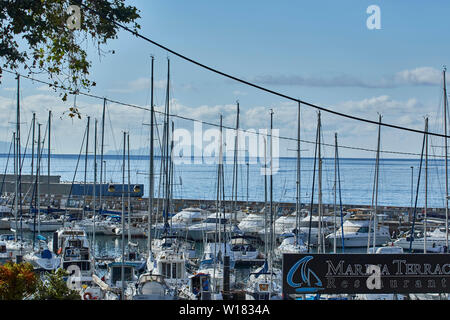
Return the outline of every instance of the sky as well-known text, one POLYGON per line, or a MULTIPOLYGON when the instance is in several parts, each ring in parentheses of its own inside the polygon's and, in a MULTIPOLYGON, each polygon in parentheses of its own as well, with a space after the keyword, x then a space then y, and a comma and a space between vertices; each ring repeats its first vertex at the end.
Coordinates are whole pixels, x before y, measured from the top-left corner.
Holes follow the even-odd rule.
MULTIPOLYGON (((430 116, 430 131, 443 133, 443 106, 442 69, 449 61, 450 43, 446 41, 450 24, 447 15, 450 4, 446 1, 400 0, 396 1, 362 0, 328 1, 270 1, 260 0, 236 1, 129 0, 141 10, 140 33, 188 57, 232 75, 285 94, 337 111, 377 121, 380 113, 384 122, 423 130, 425 117, 430 116), (368 29, 366 22, 371 15, 365 12, 370 5, 380 6, 381 29, 368 29)), ((191 64, 121 30, 117 40, 110 41, 105 49, 114 50, 116 54, 100 57, 89 48, 93 64, 91 75, 98 85, 90 92, 96 95, 141 106, 149 106, 150 74, 150 55, 155 57, 155 103, 158 109, 164 105, 168 57, 171 65, 171 109, 173 113, 217 124, 222 113, 225 125, 235 126, 237 99, 241 107, 240 128, 260 130, 269 126, 271 108, 274 113, 274 128, 280 129, 280 136, 295 138, 297 130, 297 105, 293 102, 232 81, 191 64)), ((35 111, 44 132, 49 109, 53 111, 52 130, 52 152, 78 154, 88 116, 101 122, 102 101, 79 96, 76 103, 83 115, 82 120, 68 118, 66 109, 74 103, 73 96, 64 104, 57 94, 43 85, 23 79, 21 84, 22 136, 26 137, 31 119, 31 112, 35 111)), ((105 149, 110 152, 121 148, 122 130, 129 131, 132 150, 149 146, 148 132, 149 112, 108 103, 105 149)), ((339 145, 375 150, 377 145, 377 126, 322 113, 323 142, 332 145, 337 132, 339 145)), ((16 84, 13 76, 5 74, 0 85, 0 141, 9 142, 14 129, 16 98, 16 84)), ((422 135, 383 127, 381 131, 381 149, 389 151, 421 154, 422 135)), ((301 107, 301 136, 303 140, 315 141, 318 111, 306 106, 301 107)), ((375 157, 375 152, 341 148, 340 157, 375 157)), ((295 156, 295 142, 280 140, 280 156, 295 156)), ((431 144, 438 155, 442 152, 443 139, 431 138, 431 144)), ((304 157, 313 156, 314 146, 305 142, 301 148, 304 157)), ((174 119, 176 128, 184 128, 192 132, 193 123, 174 119)), ((335 156, 333 147, 324 147, 324 156, 335 156)), ((385 158, 412 156, 384 153, 385 158)))

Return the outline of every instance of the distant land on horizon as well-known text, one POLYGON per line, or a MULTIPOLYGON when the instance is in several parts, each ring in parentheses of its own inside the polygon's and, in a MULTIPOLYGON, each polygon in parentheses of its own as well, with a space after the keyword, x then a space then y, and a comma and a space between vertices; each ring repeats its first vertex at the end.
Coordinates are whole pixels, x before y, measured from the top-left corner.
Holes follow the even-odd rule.
MULTIPOLYGON (((134 159, 144 159, 149 158, 149 152, 148 148, 143 147, 143 148, 134 149, 130 149, 130 157, 134 159)), ((10 149, 10 142, 0 141, 0 157, 7 157, 10 149)), ((109 151, 104 153, 104 157, 109 158, 113 158, 122 157, 124 151, 109 151)), ((52 153, 51 156, 57 158, 67 158, 78 157, 78 154, 66 154, 52 153)), ((421 157, 413 158, 395 158, 383 157, 379 160, 417 160, 421 157)), ((342 156, 340 159, 355 159, 368 160, 375 159, 375 157, 351 157, 347 158, 342 156)), ((279 159, 296 159, 296 156, 280 156, 279 159)), ((156 158, 160 158, 159 152, 159 148, 155 148, 156 158)), ((43 156, 47 157, 47 149, 44 148, 42 152, 43 156)), ((26 158, 32 155, 29 153, 30 149, 28 146, 26 158)), ((89 158, 94 157, 92 150, 87 157, 89 158)), ((313 159, 313 157, 302 157, 302 159, 313 159)), ((334 157, 326 157, 322 159, 330 159, 334 157)), ((25 150, 25 146, 22 146, 22 152, 25 150)), ((191 158, 197 158, 192 153, 191 158)), ((101 156, 100 155, 98 150, 98 152, 97 157, 101 156)), ((434 161, 439 159, 428 159, 434 161)), ((11 154, 13 153, 13 149, 11 149, 11 154)), ((81 156, 84 157, 84 151, 81 156)))

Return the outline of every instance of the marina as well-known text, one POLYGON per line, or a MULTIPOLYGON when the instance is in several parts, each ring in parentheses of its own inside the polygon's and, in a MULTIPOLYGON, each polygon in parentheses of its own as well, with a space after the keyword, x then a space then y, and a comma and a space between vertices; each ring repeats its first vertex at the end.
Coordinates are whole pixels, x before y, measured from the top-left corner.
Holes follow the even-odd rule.
MULTIPOLYGON (((374 178, 370 206, 365 203, 349 205, 342 203, 340 162, 336 135, 335 158, 321 159, 321 119, 318 113, 316 153, 314 159, 302 159, 299 151, 296 158, 280 160, 281 167, 293 165, 296 175, 294 181, 295 203, 277 195, 279 201, 274 201, 274 185, 280 184, 280 176, 264 174, 273 167, 268 165, 264 154, 264 163, 252 165, 264 172, 262 196, 258 193, 249 199, 249 162, 245 185, 237 178, 244 173, 236 155, 229 165, 222 163, 223 145, 219 144, 219 154, 215 177, 205 168, 205 174, 213 183, 203 189, 216 192, 216 199, 178 198, 185 190, 182 176, 178 175, 179 184, 175 183, 176 169, 189 170, 173 161, 174 142, 170 142, 169 100, 166 100, 163 137, 159 142, 161 154, 156 158, 151 144, 148 157, 133 157, 134 168, 148 166, 147 181, 132 181, 129 133, 123 132, 122 156, 110 157, 108 161, 120 164, 121 170, 106 172, 102 144, 98 155, 98 139, 104 141, 105 99, 101 134, 98 138, 98 121, 94 120, 94 157, 88 150, 88 140, 83 139, 79 155, 62 159, 49 153, 43 157, 40 127, 38 133, 36 156, 32 142, 30 156, 22 155, 30 171, 17 167, 19 154, 13 154, 16 166, 9 167, 10 154, 6 155, 5 172, 1 177, 1 195, 0 243, 2 263, 23 261, 31 264, 37 273, 65 270, 67 285, 78 293, 83 300, 277 300, 286 299, 284 260, 291 255, 319 254, 340 254, 419 253, 448 254, 448 209, 429 206, 426 183, 424 208, 418 206, 420 180, 418 180, 414 206, 404 205, 415 198, 412 181, 410 198, 400 192, 400 206, 378 204, 378 192, 387 182, 380 183, 379 134, 376 161, 367 161, 363 170, 373 172, 374 178), (71 183, 49 173, 56 171, 55 161, 70 163, 77 160, 71 183), (326 179, 334 174, 333 187, 323 188, 323 164, 327 164, 326 179), (302 187, 300 183, 304 175, 312 175, 311 184, 302 187), (46 157, 47 175, 41 173, 41 159, 46 157), (82 182, 75 182, 79 169, 84 177, 82 182), (311 166, 311 170, 300 169, 301 162, 311 166), (84 152, 84 170, 78 168, 84 152), (232 173, 231 186, 228 177, 224 169, 232 173), (243 200, 237 195, 245 193, 247 198, 243 200), (98 173, 97 157, 102 165, 98 173), (311 195, 311 201, 302 201, 311 195)), ((379 294, 355 294, 338 296, 348 300, 385 300, 393 296, 379 294)), ((295 299, 309 299, 314 291, 309 292, 302 289, 295 299)), ((352 169, 361 159, 346 159, 342 162, 352 169)), ((423 295, 395 295, 395 299, 417 299, 423 295)), ((417 165, 417 160, 404 160, 396 162, 394 167, 411 161, 417 165)), ((88 116, 85 137, 89 136, 91 120, 88 116)), ((300 120, 298 126, 297 151, 300 147, 300 120)), ((334 295, 324 294, 320 299, 337 299, 334 295)), ((239 103, 235 130, 239 129, 239 103)), ((383 171, 393 170, 384 162, 383 171)), ((220 116, 220 138, 222 138, 222 116, 220 116)), ((419 174, 422 169, 423 153, 419 163, 419 174)), ((370 198, 369 187, 363 197, 370 198)), ((47 126, 50 133, 51 111, 47 126)), ((14 150, 20 149, 20 144, 15 144, 14 150)), ((448 295, 442 295, 439 299, 448 299, 448 295)), ((351 173, 343 171, 346 178, 351 173)), ((285 177, 283 189, 287 190, 285 177)), ((201 170, 196 173, 198 180, 201 170)))
MULTIPOLYGON (((17 69, 16 63, 32 59, 25 54, 0 68, 0 85, 0 109, 3 115, 0 130, 0 300, 183 301, 178 314, 211 316, 220 309, 196 309, 195 303, 245 301, 252 303, 273 301, 338 300, 441 300, 450 300, 449 218, 448 119, 447 68, 420 67, 365 81, 346 75, 332 75, 342 63, 358 63, 339 53, 324 76, 304 76, 250 75, 245 68, 254 58, 236 68, 233 76, 164 46, 138 32, 140 25, 125 28, 139 17, 138 10, 123 1, 72 2, 44 0, 22 10, 31 14, 43 6, 38 15, 26 19, 42 32, 40 24, 59 21, 53 32, 53 46, 42 40, 35 43, 50 47, 52 55, 45 59, 45 49, 34 49, 33 67, 47 70, 51 82, 39 73, 17 69), (99 87, 88 79, 90 63, 78 42, 80 34, 92 35, 100 56, 116 52, 100 50, 100 43, 117 38, 132 33, 134 41, 121 44, 128 52, 100 74, 99 87), (427 97, 426 103, 416 98, 401 100, 387 96, 401 91, 427 97), (147 47, 133 46, 136 40, 151 46, 158 54, 149 53, 147 47), (367 89, 382 94, 368 98, 361 96, 367 89), (341 88, 348 96, 346 101, 335 103, 339 96, 341 88), (67 26, 55 12, 63 7, 67 26), (69 64, 68 70, 60 71, 60 64, 69 64), (128 72, 141 77, 130 81, 128 72), (198 77, 197 68, 209 73, 198 77), (70 74, 60 83, 59 76, 70 74), (284 86, 285 93, 273 87, 284 86)), ((263 65, 283 64, 287 71, 296 69, 270 58, 263 65)), ((246 304, 240 304, 236 312, 247 315, 246 304)), ((172 25, 179 17, 168 22, 180 32, 188 27, 172 25)), ((368 19, 367 30, 380 29, 368 19)), ((286 46, 286 53, 293 61, 297 59, 286 46)), ((37 35, 20 36, 28 42, 37 35)), ((281 37, 278 31, 265 39, 281 37)), ((323 50, 308 53, 311 59, 323 50)), ((15 48, 13 40, 3 48, 15 48)), ((367 71, 358 65, 357 72, 367 71)))

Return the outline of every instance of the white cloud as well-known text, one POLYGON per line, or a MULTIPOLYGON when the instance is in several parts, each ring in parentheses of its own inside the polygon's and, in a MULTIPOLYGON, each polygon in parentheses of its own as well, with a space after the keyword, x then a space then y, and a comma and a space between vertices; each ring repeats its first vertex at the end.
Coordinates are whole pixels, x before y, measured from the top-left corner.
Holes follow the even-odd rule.
MULTIPOLYGON (((83 115, 83 119, 70 119, 67 114, 69 107, 73 105, 73 100, 64 102, 55 94, 37 94, 24 97, 22 101, 22 112, 23 132, 27 132, 31 119, 31 112, 35 112, 44 132, 49 110, 53 112, 52 130, 54 135, 55 153, 78 153, 86 124, 86 117, 91 115, 91 138, 93 134, 95 118, 101 121, 102 102, 81 97, 77 98, 77 106, 83 115)), ((387 95, 382 95, 359 100, 343 101, 334 105, 333 110, 375 120, 378 120, 378 112, 384 116, 382 121, 423 130, 423 115, 428 114, 433 118, 436 107, 427 105, 415 98, 396 100, 387 95)), ((132 150, 148 146, 148 126, 142 125, 149 122, 149 111, 108 103, 105 136, 105 151, 120 150, 123 130, 130 132, 132 150)), ((270 109, 274 110, 274 128, 280 129, 280 135, 295 138, 297 125, 297 104, 290 102, 282 102, 269 106, 241 107, 240 128, 257 130, 268 128, 270 124, 270 109)), ((322 113, 322 125, 325 143, 334 144, 334 132, 339 132, 340 145, 351 145, 366 148, 375 148, 377 126, 322 113)), ((171 99, 171 114, 178 115, 218 124, 220 114, 223 114, 223 125, 234 128, 236 119, 236 104, 188 106, 175 99, 171 99)), ((0 111, 4 119, 0 128, 4 133, 0 140, 10 141, 10 133, 14 130, 15 110, 15 100, 0 96, 0 111)), ((302 139, 314 141, 317 123, 317 110, 302 106, 302 139)), ((416 151, 414 143, 409 144, 395 142, 405 135, 399 131, 382 130, 389 133, 391 138, 383 141, 389 150, 416 151)), ((281 141, 280 148, 282 155, 294 155, 286 149, 294 149, 294 141, 281 141)), ((192 130, 193 126, 192 122, 174 118, 176 127, 192 130)), ((157 106, 157 110, 163 111, 164 106, 157 106)), ((158 122, 161 126, 161 115, 158 115, 158 122)), ((206 130, 210 127, 206 124, 202 127, 206 130)), ((308 150, 314 150, 309 145, 308 150)))
POLYGON ((429 67, 421 67, 410 70, 405 70, 398 72, 395 76, 395 80, 398 84, 413 85, 439 85, 442 80, 442 74, 439 70, 429 67))
POLYGON ((431 67, 420 67, 413 69, 400 71, 394 74, 383 77, 379 79, 374 79, 368 80, 355 76, 346 74, 342 74, 331 76, 288 75, 262 75, 254 77, 251 80, 258 83, 270 85, 298 86, 321 87, 351 87, 374 88, 393 88, 403 86, 428 86, 439 85, 442 77, 441 71, 431 67))
MULTIPOLYGON (((151 86, 151 82, 150 78, 141 77, 131 81, 127 83, 121 88, 108 89, 107 92, 120 93, 133 93, 141 91, 149 91, 151 86)), ((197 89, 191 84, 171 84, 171 85, 187 91, 192 91, 197 89)), ((167 85, 167 80, 154 80, 154 89, 165 89, 167 85)))

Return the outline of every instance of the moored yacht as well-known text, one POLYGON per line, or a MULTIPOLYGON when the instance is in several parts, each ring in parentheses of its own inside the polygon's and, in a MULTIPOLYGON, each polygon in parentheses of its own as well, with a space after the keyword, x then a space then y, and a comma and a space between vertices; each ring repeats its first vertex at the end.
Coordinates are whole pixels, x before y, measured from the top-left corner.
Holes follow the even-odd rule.
MULTIPOLYGON (((395 245, 409 251, 410 247, 410 243, 412 242, 412 250, 416 252, 423 252, 425 245, 425 238, 422 230, 418 230, 414 232, 414 237, 411 238, 411 230, 398 239, 394 241, 395 245)), ((437 227, 433 232, 427 231, 426 238, 426 249, 428 253, 433 253, 443 252, 446 245, 446 239, 445 226, 442 231, 439 227, 438 229, 437 227)))
POLYGON ((237 225, 239 229, 240 230, 245 234, 256 234, 261 230, 264 228, 265 224, 264 220, 264 216, 265 215, 252 213, 253 214, 250 214, 240 221, 241 222, 237 225))
POLYGON ((299 254, 307 252, 308 249, 301 238, 297 238, 295 234, 291 233, 292 234, 285 234, 284 240, 281 243, 274 251, 275 259, 279 261, 281 261, 283 256, 283 254, 288 254, 286 253, 293 254, 299 254))
MULTIPOLYGON (((208 211, 198 208, 186 208, 179 212, 169 219, 168 223, 170 227, 172 234, 176 234, 181 237, 185 237, 188 229, 191 226, 200 223, 207 218, 210 213, 208 211)), ((164 230, 164 222, 155 224, 154 231, 156 235, 163 234, 164 230)))
POLYGON ((229 227, 230 221, 229 221, 232 217, 231 213, 224 214, 226 215, 213 213, 208 216, 205 220, 200 223, 194 224, 187 228, 187 238, 196 241, 202 241, 208 232, 214 232, 220 228, 223 230, 225 226, 229 231, 230 225, 229 227))
MULTIPOLYGON (((369 228, 371 224, 369 215, 354 215, 346 220, 343 225, 344 241, 344 247, 367 247, 370 236, 370 245, 374 244, 373 243, 374 231, 372 226, 369 234, 369 228)), ((380 246, 388 242, 391 238, 389 232, 389 228, 386 226, 377 226, 375 231, 376 233, 375 245, 380 246)), ((330 244, 333 244, 336 236, 336 247, 342 247, 342 228, 339 228, 336 232, 336 234, 332 233, 326 237, 330 244)))
POLYGON ((257 248, 251 242, 251 241, 244 237, 234 237, 231 240, 231 250, 233 251, 233 255, 235 262, 237 266, 244 266, 248 265, 257 264, 263 261, 263 256, 257 248))
POLYGON ((92 281, 92 277, 94 268, 92 256, 91 255, 89 242, 85 231, 81 229, 65 227, 60 229, 54 234, 54 238, 49 243, 49 248, 54 250, 61 258, 61 267, 71 273, 75 271, 75 275, 76 287, 80 289, 83 284, 89 285, 92 281))

